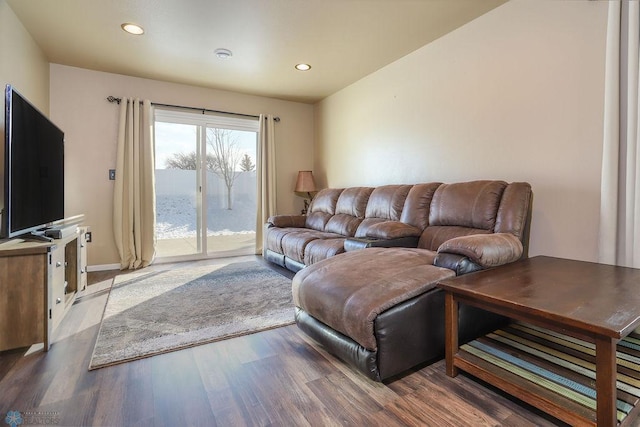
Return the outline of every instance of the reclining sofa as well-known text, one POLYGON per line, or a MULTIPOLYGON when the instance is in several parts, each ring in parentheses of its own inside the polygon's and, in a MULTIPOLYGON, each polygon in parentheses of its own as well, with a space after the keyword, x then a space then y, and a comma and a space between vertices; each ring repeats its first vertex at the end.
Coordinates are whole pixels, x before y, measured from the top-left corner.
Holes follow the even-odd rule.
MULTIPOLYGON (((264 253, 266 259, 298 272, 293 279, 292 288, 296 322, 299 328, 335 355, 373 380, 383 381, 420 364, 441 358, 444 353, 444 293, 436 285, 442 279, 507 264, 527 256, 532 200, 530 184, 498 181, 474 181, 449 184, 436 183, 322 190, 312 203, 307 216, 276 216, 268 220, 264 253)), ((461 305, 459 309, 459 337, 461 344, 502 325, 507 319, 470 306, 461 305)))
POLYGON ((306 215, 281 215, 270 217, 267 222, 263 252, 265 259, 295 272, 311 264, 360 246, 366 241, 368 245, 403 246, 416 247, 422 230, 427 226, 429 202, 440 183, 411 185, 388 185, 375 188, 367 187, 355 187, 343 189, 322 189, 313 200, 306 215))

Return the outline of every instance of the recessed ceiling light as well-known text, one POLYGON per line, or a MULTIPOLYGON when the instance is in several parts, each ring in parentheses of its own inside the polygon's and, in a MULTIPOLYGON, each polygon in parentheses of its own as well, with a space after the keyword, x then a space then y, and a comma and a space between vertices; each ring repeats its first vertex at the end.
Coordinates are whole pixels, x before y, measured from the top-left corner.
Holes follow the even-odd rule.
POLYGON ((144 29, 138 25, 137 24, 129 23, 122 23, 121 28, 126 32, 135 35, 140 35, 144 33, 144 29))
POLYGON ((300 71, 307 71, 311 69, 311 66, 308 64, 303 63, 295 65, 295 69, 299 70, 300 71))
POLYGON ((216 55, 219 59, 227 59, 231 57, 232 56, 232 52, 228 49, 223 48, 219 48, 214 51, 216 55))

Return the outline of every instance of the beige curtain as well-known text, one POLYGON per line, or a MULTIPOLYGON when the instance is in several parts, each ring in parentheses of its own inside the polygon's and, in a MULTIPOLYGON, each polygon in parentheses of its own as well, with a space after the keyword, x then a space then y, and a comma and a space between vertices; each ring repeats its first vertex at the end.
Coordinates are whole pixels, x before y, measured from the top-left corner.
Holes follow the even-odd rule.
POLYGON ((256 254, 262 254, 263 250, 263 235, 264 225, 267 219, 276 213, 276 184, 275 161, 275 134, 274 117, 271 115, 260 115, 259 120, 259 139, 257 159, 257 206, 256 229, 256 254))
POLYGON ((114 195, 114 206, 113 219, 115 243, 120 257, 121 269, 135 269, 147 266, 153 261, 155 254, 155 216, 154 163, 153 130, 152 109, 150 101, 144 100, 121 98, 120 111, 114 195))
POLYGON ((599 238, 599 261, 605 263, 640 268, 640 177, 639 110, 639 91, 640 8, 637 1, 611 1, 609 7, 606 54, 605 83, 605 110, 601 191, 601 208, 599 238))

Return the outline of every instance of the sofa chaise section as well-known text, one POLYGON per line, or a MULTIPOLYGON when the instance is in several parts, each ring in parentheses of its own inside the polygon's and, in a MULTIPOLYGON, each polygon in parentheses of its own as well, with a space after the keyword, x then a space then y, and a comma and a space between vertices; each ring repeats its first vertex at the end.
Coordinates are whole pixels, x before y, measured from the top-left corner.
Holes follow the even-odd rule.
MULTIPOLYGON (((422 363, 440 358, 444 353, 444 296, 436 283, 444 278, 505 264, 527 256, 527 251, 532 195, 530 186, 525 183, 508 183, 501 181, 476 181, 472 182, 438 185, 430 202, 426 223, 416 248, 392 248, 368 247, 362 250, 353 250, 312 264, 297 273, 292 284, 297 323, 301 330, 324 346, 331 352, 372 379, 382 381, 422 363)), ((459 329, 462 343, 504 323, 504 318, 463 304, 460 308, 459 329)))

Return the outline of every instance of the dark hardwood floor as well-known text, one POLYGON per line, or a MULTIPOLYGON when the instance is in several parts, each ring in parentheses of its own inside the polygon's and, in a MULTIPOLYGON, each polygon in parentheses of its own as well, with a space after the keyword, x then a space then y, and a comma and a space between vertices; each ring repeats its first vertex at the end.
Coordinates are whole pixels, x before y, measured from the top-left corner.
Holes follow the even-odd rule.
MULTIPOLYGON (((91 371, 88 367, 111 280, 118 272, 89 273, 90 287, 82 293, 55 333, 50 352, 20 350, 0 352, 0 419, 2 424, 8 411, 20 411, 25 422, 21 425, 46 423, 67 426, 407 426, 549 426, 561 423, 465 375, 453 379, 446 376, 443 361, 423 367, 385 384, 373 382, 348 368, 309 339, 294 325, 178 351, 91 371)), ((164 265, 150 268, 168 268, 164 265)))

